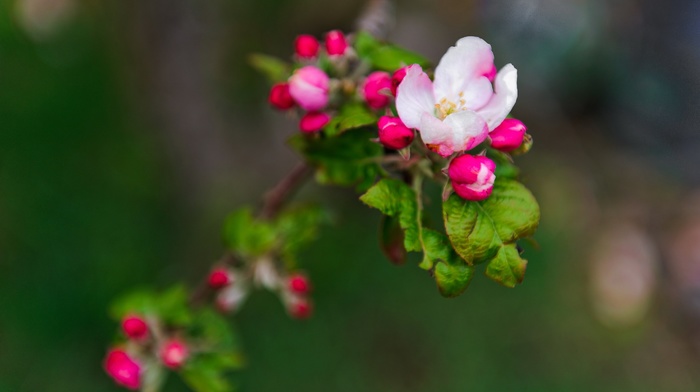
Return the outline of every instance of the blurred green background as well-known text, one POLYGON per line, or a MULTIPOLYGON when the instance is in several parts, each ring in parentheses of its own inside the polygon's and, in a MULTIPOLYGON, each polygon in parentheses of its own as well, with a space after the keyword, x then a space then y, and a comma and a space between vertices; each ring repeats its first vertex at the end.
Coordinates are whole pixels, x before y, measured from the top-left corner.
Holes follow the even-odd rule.
MULTIPOLYGON (((700 8, 695 1, 580 1, 568 0, 498 1, 416 0, 397 3, 391 39, 436 61, 460 36, 480 35, 493 45, 499 67, 511 61, 519 70, 520 99, 513 114, 528 124, 536 142, 533 152, 521 160, 525 181, 541 202, 543 217, 535 246, 525 246, 529 265, 524 285, 509 291, 478 275, 465 295, 449 301, 440 297, 431 279, 412 262, 399 268, 384 260, 377 245, 378 213, 363 206, 351 191, 307 185, 298 198, 318 201, 334 212, 335 220, 302 260, 314 283, 315 317, 303 323, 289 319, 275 295, 257 292, 233 320, 249 365, 233 376, 241 391, 700 391, 698 365, 700 268, 693 191, 699 180, 700 8)), ((182 0, 0 0, 0 392, 120 391, 102 369, 103 356, 118 326, 106 316, 110 301, 139 285, 167 286, 184 279, 192 286, 222 251, 220 228, 228 211, 252 203, 298 160, 283 142, 295 132, 295 121, 266 108, 267 83, 245 64, 247 54, 260 51, 286 58, 298 33, 321 35, 332 28, 350 31, 365 2, 328 3, 315 0, 210 1, 182 0)), ((187 390, 176 377, 171 377, 165 391, 187 390)))

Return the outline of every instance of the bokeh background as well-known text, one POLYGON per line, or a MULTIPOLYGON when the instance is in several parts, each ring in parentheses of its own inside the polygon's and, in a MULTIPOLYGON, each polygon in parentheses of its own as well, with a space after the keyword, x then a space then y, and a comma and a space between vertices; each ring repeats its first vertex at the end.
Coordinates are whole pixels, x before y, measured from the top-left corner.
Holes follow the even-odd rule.
MULTIPOLYGON (((320 202, 334 212, 335 222, 305 254, 304 264, 315 284, 316 316, 306 322, 291 321, 274 295, 260 291, 233 320, 249 365, 233 376, 241 391, 700 391, 700 197, 694 192, 700 178, 700 3, 694 0, 409 0, 395 3, 391 39, 436 61, 460 36, 480 35, 493 45, 498 67, 511 61, 519 70, 520 97, 513 114, 528 124, 536 145, 522 160, 525 182, 539 198, 543 215, 536 245, 525 245, 529 266, 524 285, 509 291, 478 275, 465 295, 453 300, 441 299, 430 278, 413 263, 399 268, 384 260, 377 246, 378 213, 361 205, 351 191, 308 185, 298 198, 320 202)), ((0 392, 118 391, 102 370, 102 359, 117 327, 106 313, 112 299, 137 286, 164 287, 184 279, 192 286, 223 250, 220 229, 226 213, 242 205, 258 203, 259 197, 299 159, 283 143, 295 130, 295 122, 266 107, 267 83, 247 65, 246 56, 254 51, 289 57, 297 33, 321 35, 334 28, 351 31, 366 2, 328 2, 316 0, 121 0, 0 0, 0 392)), ((187 391, 176 376, 170 378, 165 391, 187 391)))

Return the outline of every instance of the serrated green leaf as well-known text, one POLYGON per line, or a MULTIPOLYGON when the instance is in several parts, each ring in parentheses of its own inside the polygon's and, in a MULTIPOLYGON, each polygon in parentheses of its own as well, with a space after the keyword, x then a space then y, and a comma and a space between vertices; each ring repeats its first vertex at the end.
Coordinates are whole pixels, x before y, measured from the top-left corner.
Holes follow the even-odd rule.
POLYGON ((474 275, 475 266, 470 266, 464 263, 452 264, 440 261, 436 264, 434 273, 437 285, 442 296, 452 298, 458 296, 465 291, 474 275))
POLYGON ((395 179, 383 179, 373 186, 364 194, 359 199, 369 206, 377 209, 386 215, 398 217, 400 226, 404 231, 404 245, 407 251, 422 251, 422 246, 420 240, 420 227, 418 221, 419 215, 415 192, 407 184, 395 179))
POLYGON ((291 73, 291 68, 289 64, 277 58, 261 54, 251 54, 248 59, 251 66, 263 74, 270 82, 274 83, 286 81, 289 77, 291 73))
POLYGON ((523 280, 527 264, 527 261, 521 258, 515 244, 509 244, 502 247, 496 257, 488 263, 485 273, 491 279, 507 287, 514 287, 523 280))
POLYGON ((376 137, 376 130, 369 128, 356 128, 343 133, 335 137, 323 138, 310 138, 303 135, 296 135, 290 139, 289 144, 298 151, 312 164, 317 168, 316 178, 319 183, 346 186, 354 186, 360 191, 366 190, 375 182, 376 178, 384 173, 377 160, 383 155, 383 149, 380 144, 372 142, 371 138, 376 137))
POLYGON ((382 215, 382 218, 380 222, 380 247, 385 256, 394 264, 401 265, 406 262, 407 252, 404 243, 404 233, 399 223, 399 219, 393 216, 382 215))
POLYGON ((226 220, 224 228, 224 238, 229 248, 234 251, 246 256, 253 257, 262 255, 271 250, 275 244, 276 234, 274 229, 270 223, 264 221, 260 221, 255 219, 250 208, 244 208, 230 214, 226 220))
POLYGON ((539 207, 533 196, 522 184, 510 179, 497 179, 491 196, 483 202, 465 201, 454 193, 443 205, 443 215, 448 236, 456 252, 470 264, 488 261, 487 276, 508 287, 512 287, 521 281, 524 273, 524 262, 519 257, 515 258, 510 248, 519 239, 532 235, 538 226, 540 216, 539 207))
POLYGON ((335 136, 348 130, 376 124, 378 117, 363 104, 358 102, 345 104, 341 109, 340 112, 335 115, 326 127, 324 127, 324 132, 329 136, 335 136))

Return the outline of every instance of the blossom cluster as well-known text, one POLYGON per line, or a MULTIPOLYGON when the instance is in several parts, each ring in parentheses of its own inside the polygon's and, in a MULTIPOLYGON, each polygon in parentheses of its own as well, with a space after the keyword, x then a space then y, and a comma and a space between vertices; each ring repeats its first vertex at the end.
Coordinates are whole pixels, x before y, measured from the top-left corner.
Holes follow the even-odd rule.
POLYGON ((436 68, 432 80, 419 64, 404 64, 391 72, 363 67, 353 47, 343 33, 336 30, 326 34, 324 47, 312 35, 299 35, 295 41, 296 68, 286 81, 273 85, 269 95, 269 104, 280 110, 296 110, 300 115, 299 129, 306 134, 320 133, 330 122, 341 106, 353 100, 363 102, 369 110, 378 115, 376 140, 389 150, 409 149, 418 133, 422 147, 448 160, 447 172, 453 191, 466 200, 479 201, 489 197, 494 184, 496 163, 482 154, 488 148, 512 154, 528 148, 530 139, 525 125, 517 119, 507 118, 517 99, 517 70, 510 63, 498 71, 494 63, 494 56, 489 44, 477 37, 463 37, 443 56, 436 68))

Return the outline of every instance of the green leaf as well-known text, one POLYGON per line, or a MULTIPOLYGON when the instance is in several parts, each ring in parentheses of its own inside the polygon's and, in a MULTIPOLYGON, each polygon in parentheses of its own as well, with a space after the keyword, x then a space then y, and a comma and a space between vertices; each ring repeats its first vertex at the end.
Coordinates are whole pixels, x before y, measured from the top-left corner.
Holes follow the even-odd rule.
POLYGON ((289 142, 292 147, 298 151, 312 164, 317 167, 316 178, 319 183, 346 186, 355 186, 360 191, 366 190, 375 182, 376 178, 384 173, 378 162, 379 158, 383 155, 383 149, 380 144, 372 142, 370 139, 377 136, 376 131, 370 128, 356 128, 343 133, 335 137, 323 138, 317 138, 299 134, 291 138, 289 142))
POLYGON ((157 304, 159 316, 166 324, 170 325, 185 326, 191 323, 192 317, 188 302, 188 294, 186 288, 182 285, 176 285, 160 294, 157 298, 157 304))
POLYGON ((284 210, 279 215, 275 223, 275 228, 278 240, 281 244, 280 253, 283 258, 291 263, 295 262, 296 253, 317 238, 321 225, 329 221, 328 214, 321 207, 308 205, 306 206, 298 206, 284 210))
POLYGON ((286 62, 270 56, 261 54, 251 54, 248 59, 250 65, 265 76, 266 76, 269 81, 274 83, 286 81, 291 74, 291 68, 286 62))
POLYGON ((376 124, 378 117, 363 104, 358 102, 344 104, 339 113, 335 115, 329 123, 324 129, 326 134, 329 136, 334 136, 344 132, 347 130, 376 124))
POLYGON ((510 244, 502 247, 496 257, 488 263, 486 270, 486 275, 493 280, 507 287, 514 287, 523 280, 527 264, 527 261, 522 259, 519 254, 515 244, 510 244))
POLYGON ((447 237, 443 234, 430 229, 423 228, 422 233, 424 252, 424 258, 420 267, 427 270, 434 268, 435 279, 439 290, 442 295, 446 297, 456 297, 465 291, 473 277, 474 267, 466 264, 456 253, 453 249, 447 237))
POLYGON ((496 164, 496 168, 495 172, 496 178, 505 179, 517 179, 520 172, 519 168, 514 165, 512 160, 508 154, 503 152, 492 149, 487 149, 487 157, 493 160, 496 164))
POLYGON ((407 251, 422 251, 422 246, 420 240, 420 231, 417 201, 415 192, 407 184, 395 179, 383 179, 373 186, 364 194, 359 199, 369 206, 378 209, 385 215, 398 217, 400 227, 405 230, 404 239, 404 246, 407 251))
POLYGON ((244 208, 230 214, 225 223, 224 230, 224 237, 226 242, 230 249, 248 257, 253 257, 262 255, 271 250, 275 243, 276 235, 275 231, 271 224, 267 222, 256 220, 255 219, 250 208, 244 208))
POLYGON ((110 308, 110 314, 114 320, 120 321, 127 315, 132 313, 142 315, 155 315, 158 309, 157 308, 155 295, 152 290, 143 289, 139 289, 122 296, 115 300, 110 308))
POLYGON ((202 355, 197 355, 187 362, 180 372, 183 379, 191 388, 197 392, 229 392, 235 390, 225 376, 225 369, 222 369, 220 360, 215 356, 204 354, 202 355))
POLYGON ((431 64, 426 58, 418 54, 396 46, 379 42, 367 32, 360 32, 356 35, 355 42, 355 48, 359 57, 369 62, 376 69, 392 72, 404 66, 414 64, 418 64, 423 67, 427 67, 431 64))
POLYGON ((465 201, 454 193, 443 205, 443 215, 448 236, 456 252, 470 265, 488 261, 487 276, 506 286, 512 287, 521 281, 525 263, 510 248, 517 240, 532 235, 538 226, 540 215, 539 206, 530 192, 521 184, 516 181, 507 179, 497 179, 491 196, 483 202, 465 201), (511 271, 509 276, 506 267, 511 271))
POLYGON ((406 262, 407 252, 404 243, 404 233, 399 224, 399 220, 395 217, 384 215, 383 214, 380 223, 380 247, 385 256, 394 264, 401 265, 406 262))

